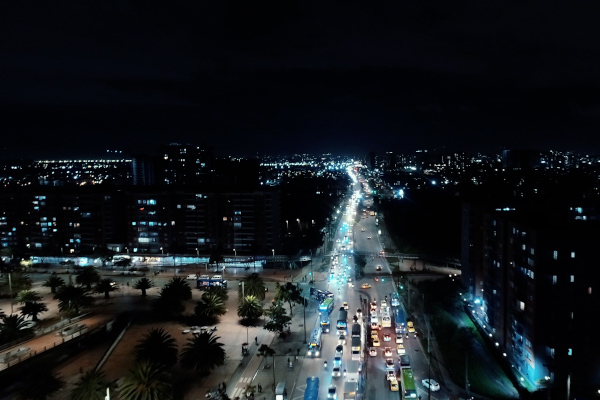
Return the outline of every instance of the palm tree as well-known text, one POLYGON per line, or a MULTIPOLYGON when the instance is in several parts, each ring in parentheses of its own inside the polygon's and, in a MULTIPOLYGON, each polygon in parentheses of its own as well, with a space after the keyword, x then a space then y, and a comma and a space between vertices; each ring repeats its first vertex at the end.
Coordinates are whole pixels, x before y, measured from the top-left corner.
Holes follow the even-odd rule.
POLYGON ((29 290, 24 290, 20 292, 19 292, 13 301, 15 303, 19 304, 23 304, 27 302, 37 302, 43 298, 35 291, 29 290))
POLYGON ((38 315, 48 311, 48 308, 45 303, 32 302, 26 301, 24 306, 20 307, 21 313, 24 316, 30 316, 32 321, 38 321, 38 315))
POLYGON ((218 286, 211 286, 206 290, 205 294, 213 294, 217 296, 222 299, 222 300, 225 304, 229 298, 227 291, 224 287, 218 286))
POLYGON ((155 286, 153 281, 149 279, 144 277, 145 278, 141 278, 134 284, 133 288, 142 291, 142 297, 146 297, 146 290, 154 287, 155 286))
POLYGON ((303 304, 302 291, 299 287, 289 282, 283 285, 277 282, 276 285, 276 290, 275 301, 280 301, 287 302, 289 306, 290 310, 290 316, 294 317, 293 316, 292 307, 292 303, 303 304))
POLYGON ((136 361, 148 361, 159 365, 168 366, 172 366, 176 364, 178 355, 178 351, 175 339, 162 328, 154 328, 147 333, 138 343, 135 347, 134 350, 136 361))
POLYGON ((169 375, 164 368, 148 361, 142 361, 136 363, 125 375, 120 381, 119 386, 119 390, 120 394, 119 399, 124 400, 168 400, 172 399, 172 386, 169 375))
POLYGON ((7 343, 24 337, 32 333, 31 322, 26 321, 24 317, 16 314, 2 316, 2 323, 0 326, 0 343, 7 343))
POLYGON ((120 289, 114 280, 113 280, 109 278, 104 278, 99 281, 96 285, 94 289, 95 294, 96 293, 104 293, 104 297, 105 299, 109 299, 109 293, 113 291, 119 291, 120 289))
POLYGON ((77 274, 76 279, 76 283, 81 285, 85 285, 88 290, 91 290, 93 284, 98 283, 101 279, 100 275, 95 267, 89 266, 84 268, 77 274))
POLYGON ((30 277, 27 273, 15 272, 11 272, 0 278, 0 294, 8 294, 12 298, 18 293, 25 290, 29 290, 32 285, 32 281, 30 277))
POLYGON ((214 293, 204 293, 194 309, 194 314, 201 318, 205 318, 211 320, 218 316, 224 315, 227 309, 221 297, 214 293))
POLYGON ((181 354, 181 367, 188 369, 192 369, 198 371, 204 375, 208 374, 213 368, 224 364, 226 354, 222 344, 217 341, 220 337, 214 336, 212 332, 203 332, 188 340, 181 354))
POLYGON ((54 294, 56 293, 56 288, 57 288, 64 285, 65 281, 60 277, 56 275, 51 275, 43 284, 43 286, 48 287, 51 289, 51 293, 54 294))
POLYGON ((46 365, 43 364, 35 366, 28 370, 28 374, 24 374, 20 384, 17 390, 17 399, 22 400, 45 400, 49 398, 65 386, 65 382, 54 372, 52 370, 52 366, 46 365))
POLYGON ((244 298, 238 307, 238 315, 249 322, 253 322, 259 319, 264 313, 262 305, 259 299, 256 296, 251 295, 244 297, 244 298))
POLYGON ((192 298, 192 291, 187 281, 181 277, 174 277, 167 283, 163 289, 163 292, 167 292, 169 296, 175 297, 185 301, 192 298))
POLYGON ((69 284, 58 288, 54 298, 59 301, 59 310, 68 314, 78 315, 81 308, 92 305, 94 300, 92 296, 89 295, 87 290, 83 287, 76 286, 69 284))
POLYGON ((80 377, 71 393, 70 400, 105 400, 105 392, 107 384, 105 381, 105 376, 103 372, 92 369, 88 371, 81 376, 80 377))
POLYGON ((265 299, 265 287, 264 282, 257 273, 252 273, 242 281, 243 283, 243 296, 242 295, 242 284, 238 288, 239 299, 245 296, 251 295, 255 296, 262 301, 265 299))

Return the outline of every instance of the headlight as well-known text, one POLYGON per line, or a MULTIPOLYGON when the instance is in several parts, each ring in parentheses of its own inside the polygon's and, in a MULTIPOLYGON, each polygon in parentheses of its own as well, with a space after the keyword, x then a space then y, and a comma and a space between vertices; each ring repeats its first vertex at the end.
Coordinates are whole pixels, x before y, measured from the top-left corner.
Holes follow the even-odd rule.
POLYGON ((318 352, 317 350, 315 353, 316 356, 319 356, 320 354, 319 350, 318 352))

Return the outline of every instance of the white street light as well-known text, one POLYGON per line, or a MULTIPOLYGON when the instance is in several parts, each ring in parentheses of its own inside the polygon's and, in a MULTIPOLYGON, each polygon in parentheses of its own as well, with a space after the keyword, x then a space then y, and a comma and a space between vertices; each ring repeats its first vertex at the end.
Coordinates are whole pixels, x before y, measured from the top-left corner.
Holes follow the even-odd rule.
POLYGON ((272 249, 272 254, 274 258, 275 255, 275 251, 276 250, 272 249))

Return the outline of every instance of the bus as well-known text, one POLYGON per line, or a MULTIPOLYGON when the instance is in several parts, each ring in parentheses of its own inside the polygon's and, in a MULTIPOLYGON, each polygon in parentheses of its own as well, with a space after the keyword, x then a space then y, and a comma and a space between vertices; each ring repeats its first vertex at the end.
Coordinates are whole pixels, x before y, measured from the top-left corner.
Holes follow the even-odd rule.
POLYGON ((351 344, 352 360, 360 360, 361 352, 361 338, 359 337, 352 337, 351 340, 351 344))
POLYGON ((334 299, 332 298, 326 298, 324 301, 319 304, 319 311, 321 314, 325 313, 330 314, 332 311, 334 307, 334 299))
POLYGON ((201 275, 197 280, 197 288, 201 290, 209 289, 207 288, 214 286, 220 287, 227 288, 227 280, 223 279, 222 275, 217 275, 210 277, 207 275, 201 275))
POLYGON ((400 305, 398 293, 397 292, 393 292, 391 295, 391 306, 396 307, 400 305))
POLYGON ((337 326, 336 324, 338 334, 343 334, 347 333, 347 312, 345 309, 341 308, 338 315, 337 326))
POLYGON ((402 306, 401 306, 397 308, 396 308, 394 313, 395 319, 395 331, 397 334, 401 334, 406 333, 406 315, 402 306))
POLYGON ((314 377, 308 377, 306 381, 306 388, 304 394, 304 400, 318 400, 319 384, 319 379, 320 378, 312 376, 314 377))
POLYGON ((401 368, 402 377, 401 382, 404 399, 413 398, 417 398, 417 394, 415 386, 413 373, 411 368, 401 368))
POLYGON ((307 356, 312 357, 320 357, 321 351, 322 339, 321 335, 322 335, 321 327, 318 325, 316 325, 312 332, 310 339, 307 346, 307 356))
POLYGON ((390 308, 388 307, 382 307, 381 310, 381 319, 382 327, 384 328, 391 327, 391 323, 390 308))
POLYGON ((334 298, 334 297, 333 293, 328 291, 322 290, 312 287, 310 289, 310 297, 313 298, 319 302, 323 302, 326 298, 334 298))
POLYGON ((328 313, 321 313, 319 321, 320 321, 320 327, 322 332, 328 333, 330 330, 330 317, 328 313))

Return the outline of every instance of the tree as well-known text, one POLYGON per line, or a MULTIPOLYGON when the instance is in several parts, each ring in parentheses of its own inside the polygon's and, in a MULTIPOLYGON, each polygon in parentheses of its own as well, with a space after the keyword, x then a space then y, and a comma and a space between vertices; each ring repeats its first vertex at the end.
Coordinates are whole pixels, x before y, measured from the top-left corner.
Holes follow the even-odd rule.
POLYGON ((116 252, 105 247, 97 247, 94 252, 93 257, 98 258, 100 259, 102 263, 102 267, 105 267, 107 262, 112 261, 113 257, 116 253, 116 252))
POLYGON ((59 310, 66 313, 68 315, 78 315, 81 308, 87 307, 93 304, 94 300, 92 296, 89 295, 87 290, 83 287, 75 286, 71 284, 59 287, 53 298, 59 301, 59 310))
POLYGON ((228 301, 229 297, 227 291, 224 287, 218 286, 210 286, 206 291, 205 293, 212 294, 213 294, 219 297, 225 303, 228 301))
POLYGON ((45 303, 26 301, 24 306, 20 307, 21 314, 24 316, 30 316, 32 321, 38 321, 38 315, 48 311, 48 308, 45 303))
POLYGON ((133 288, 142 291, 142 297, 146 297, 147 293, 146 294, 147 289, 149 289, 155 287, 155 285, 153 281, 149 279, 144 277, 145 278, 141 278, 134 284, 133 288))
POLYGON ((153 328, 141 339, 135 347, 134 350, 136 361, 148 361, 155 364, 169 367, 176 364, 178 356, 178 351, 176 342, 174 338, 162 328, 153 328))
POLYGON ((18 292, 29 290, 32 285, 32 281, 30 277, 27 273, 15 272, 11 272, 0 278, 0 294, 9 295, 12 299, 18 292))
POLYGON ((278 332, 282 337, 286 329, 291 322, 291 317, 287 315, 286 311, 281 302, 275 302, 265 313, 269 316, 270 320, 265 324, 264 328, 268 330, 274 332, 278 332))
POLYGON ((276 290, 275 301, 280 301, 289 303, 290 312, 290 316, 294 317, 293 316, 292 307, 292 303, 303 304, 302 291, 295 285, 290 282, 285 283, 287 284, 282 285, 277 282, 276 285, 276 290))
POLYGON ((223 344, 218 342, 219 337, 214 336, 212 332, 203 332, 190 339, 189 339, 182 352, 181 357, 181 365, 183 368, 190 369, 197 371, 204 375, 208 374, 213 368, 224 365, 226 352, 223 348, 223 344))
POLYGON ((61 286, 65 285, 65 281, 60 277, 56 275, 51 275, 43 284, 44 287, 48 287, 51 289, 51 293, 54 294, 56 293, 56 289, 61 286))
POLYGON ((19 292, 13 301, 13 303, 18 304, 23 304, 27 302, 37 302, 43 299, 42 298, 36 291, 29 290, 25 290, 20 292, 19 292))
POLYGON ((2 319, 2 323, 0 325, 0 343, 6 343, 14 341, 29 335, 34 331, 31 327, 31 322, 26 321, 24 317, 16 314, 12 314, 10 315, 3 315, 1 319, 2 319))
POLYGON ((118 388, 120 394, 119 399, 124 400, 168 400, 172 399, 172 386, 170 382, 170 377, 164 367, 154 364, 148 361, 142 361, 136 363, 123 377, 120 381, 118 388))
POLYGON ((261 300, 261 301, 265 299, 265 286, 264 282, 260 276, 256 273, 252 273, 242 281, 243 285, 243 294, 242 291, 242 284, 238 288, 238 294, 240 299, 246 296, 251 295, 256 297, 261 300))
POLYGON ((65 386, 65 382, 52 370, 53 366, 43 364, 41 365, 35 365, 30 368, 27 373, 22 375, 22 378, 17 390, 17 399, 22 400, 45 400, 49 398, 65 386))
POLYGON ((200 301, 198 301, 196 306, 194 310, 194 314, 200 318, 210 320, 214 320, 218 316, 224 315, 226 312, 226 306, 221 297, 214 293, 204 293, 202 296, 200 301))
POLYGON ((188 283, 184 278, 180 277, 174 277, 167 283, 163 289, 163 292, 167 293, 168 295, 179 299, 184 301, 192 298, 192 291, 188 283))
POLYGON ((246 321, 246 322, 253 323, 257 320, 262 316, 264 312, 263 307, 259 299, 256 296, 250 295, 245 297, 244 297, 238 307, 238 315, 246 321))
POLYGON ((272 363, 273 377, 273 381, 274 381, 273 385, 275 385, 275 373, 274 358, 276 353, 274 349, 265 344, 262 344, 258 349, 257 351, 257 355, 266 359, 266 357, 272 357, 272 363))
POLYGON ((76 279, 76 283, 81 285, 85 285, 88 290, 91 290, 93 284, 98 283, 101 279, 100 275, 95 267, 89 266, 84 268, 77 274, 76 279))
POLYGON ((104 278, 99 281, 96 285, 94 289, 95 294, 96 293, 104 293, 104 297, 105 299, 109 299, 109 293, 113 291, 119 291, 120 289, 114 280, 113 280, 109 278, 104 278))
POLYGON ((75 385, 75 388, 72 390, 70 398, 72 400, 105 400, 105 392, 107 384, 105 380, 104 372, 93 369, 88 371, 81 376, 79 378, 75 385))
POLYGON ((354 255, 355 269, 355 279, 360 279, 365 276, 364 275, 364 271, 366 264, 366 257, 363 255, 354 255))

